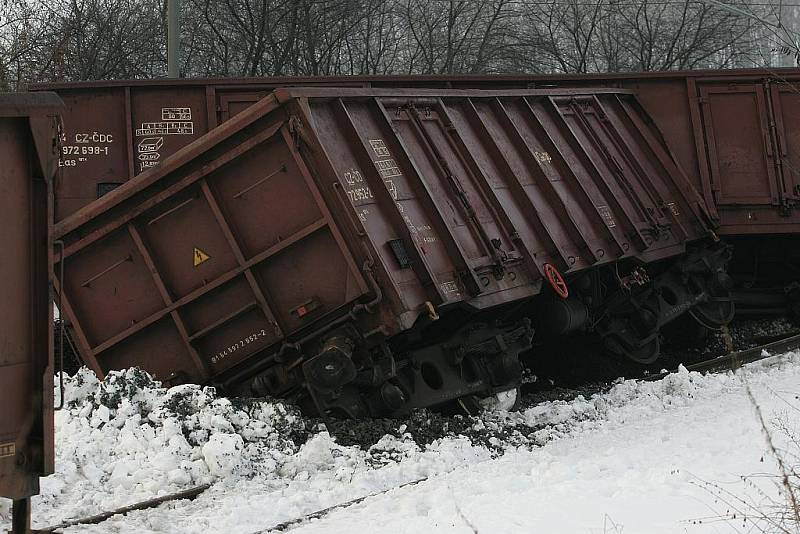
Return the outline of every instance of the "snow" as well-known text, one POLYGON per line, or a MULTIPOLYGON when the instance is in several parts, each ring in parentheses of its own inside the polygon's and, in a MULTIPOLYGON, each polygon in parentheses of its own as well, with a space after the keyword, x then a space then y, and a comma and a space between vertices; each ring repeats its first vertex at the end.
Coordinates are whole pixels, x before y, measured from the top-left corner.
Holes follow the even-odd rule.
MULTIPOLYGON (((790 439, 778 427, 797 426, 800 385, 800 353, 789 353, 753 363, 737 373, 702 375, 683 369, 656 382, 622 381, 608 391, 589 398, 543 403, 522 412, 492 412, 474 420, 474 427, 499 430, 490 448, 458 436, 443 437, 423 449, 408 435, 386 436, 367 451, 339 445, 323 428, 306 428, 307 422, 293 410, 277 402, 255 401, 244 404, 217 397, 212 388, 181 386, 166 390, 135 369, 116 374, 101 383, 85 369, 68 381, 68 409, 57 414, 57 472, 43 480, 42 495, 34 499, 34 526, 50 525, 209 482, 213 486, 193 501, 180 501, 110 519, 100 525, 71 527, 64 532, 114 532, 255 533, 316 511, 382 491, 390 491, 293 526, 292 532, 384 532, 701 533, 736 532, 741 522, 718 520, 730 511, 724 491, 750 502, 781 498, 771 478, 741 478, 778 471, 750 396, 756 399, 778 448, 790 446, 790 439), (514 431, 522 425, 538 429, 530 434, 514 431)), ((0 500, 0 531, 9 524, 9 502, 0 500)))

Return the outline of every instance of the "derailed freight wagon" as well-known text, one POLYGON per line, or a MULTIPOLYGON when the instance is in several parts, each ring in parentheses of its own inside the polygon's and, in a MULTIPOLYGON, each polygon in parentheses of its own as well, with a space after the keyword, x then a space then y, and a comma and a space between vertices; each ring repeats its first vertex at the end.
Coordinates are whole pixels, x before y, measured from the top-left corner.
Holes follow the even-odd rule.
POLYGON ((278 90, 54 228, 65 245, 63 301, 83 359, 98 372, 139 364, 163 380, 213 383, 234 391, 287 397, 312 410, 357 416, 399 413, 464 397, 490 397, 515 388, 521 376, 519 356, 535 339, 589 329, 612 351, 644 362, 657 359, 659 328, 687 311, 706 325, 722 325, 732 316, 725 265, 730 251, 717 243, 703 205, 631 92, 611 89, 473 91, 318 88, 278 90))

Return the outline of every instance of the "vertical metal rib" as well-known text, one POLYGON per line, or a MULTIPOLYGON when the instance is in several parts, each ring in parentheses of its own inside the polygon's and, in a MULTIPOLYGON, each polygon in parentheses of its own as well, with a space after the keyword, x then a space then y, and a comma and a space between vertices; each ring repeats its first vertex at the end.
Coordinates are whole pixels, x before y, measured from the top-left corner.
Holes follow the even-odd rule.
MULTIPOLYGON (((595 177, 597 185, 602 185, 609 203, 615 206, 615 210, 624 216, 621 222, 630 228, 633 233, 630 237, 638 239, 641 247, 646 249, 648 245, 644 236, 637 225, 638 220, 646 221, 654 228, 658 228, 658 222, 648 210, 648 206, 639 196, 627 179, 622 168, 607 148, 604 140, 600 139, 592 127, 582 110, 573 102, 570 107, 573 114, 595 150, 599 153, 616 178, 617 183, 637 213, 632 213, 628 208, 628 204, 621 202, 617 197, 618 193, 612 186, 607 177, 592 160, 589 152, 562 113, 559 111, 563 127, 567 130, 573 140, 581 149, 579 157, 585 162, 586 166, 595 177)), ((551 98, 552 104, 558 109, 557 103, 551 98)))
MULTIPOLYGON (((584 184, 567 162, 564 152, 546 128, 541 127, 551 147, 557 151, 563 164, 562 168, 566 170, 565 175, 569 178, 571 183, 577 186, 574 190, 579 191, 586 202, 592 208, 586 213, 595 213, 598 224, 596 228, 602 228, 610 238, 610 243, 616 245, 620 254, 624 255, 626 251, 613 229, 609 225, 592 196, 584 184)), ((552 115, 580 150, 574 150, 590 170, 595 167, 590 160, 585 159, 585 149, 571 128, 552 97, 547 96, 543 101, 549 104, 552 115)), ((535 117, 537 115, 527 98, 522 98, 535 117)))
MULTIPOLYGON (((534 156, 534 151, 505 108, 503 104, 499 99, 495 99, 495 105, 500 112, 500 116, 506 124, 508 131, 513 134, 512 139, 519 147, 543 192, 547 195, 548 200, 555 210, 559 205, 563 221, 569 221, 573 236, 578 238, 580 248, 591 264, 598 262, 602 258, 593 248, 589 239, 582 230, 581 225, 574 218, 567 204, 541 167, 541 163, 534 156)), ((538 118, 533 114, 531 124, 536 123, 538 131, 544 130, 538 123, 538 118)), ((528 105, 528 109, 532 115, 533 111, 528 105)))
MULTIPOLYGON (((442 126, 450 135, 446 137, 451 148, 465 168, 469 170, 472 183, 476 185, 482 195, 482 199, 490 204, 492 214, 494 219, 500 222, 501 227, 508 238, 513 242, 515 246, 520 247, 526 260, 538 271, 538 268, 534 259, 534 254, 521 237, 518 230, 505 210, 490 183, 488 178, 483 172, 459 131, 455 126, 445 104, 442 99, 438 99, 437 110, 441 118, 445 119, 447 123, 442 126)), ((470 99, 464 99, 465 103, 469 106, 473 105, 470 99)))
POLYGON ((411 118, 410 123, 418 137, 422 141, 422 145, 439 174, 445 178, 443 184, 452 198, 457 199, 456 205, 460 208, 465 220, 472 230, 479 238, 480 242, 488 256, 492 257, 495 261, 499 261, 496 250, 493 246, 484 226, 477 218, 476 212, 458 176, 453 172, 444 155, 440 150, 435 141, 426 129, 418 110, 411 105, 406 111, 411 118))
MULTIPOLYGON (((651 185, 646 171, 642 166, 638 159, 634 157, 629 138, 625 137, 620 134, 620 125, 614 115, 609 114, 601 99, 593 94, 593 99, 597 107, 602 113, 605 120, 600 120, 601 127, 607 134, 618 151, 623 157, 633 172, 638 184, 643 188, 651 185), (614 123, 613 127, 609 126, 609 123, 614 123)), ((678 218, 667 205, 667 201, 661 195, 656 188, 654 188, 660 202, 659 207, 667 212, 669 218, 671 218, 676 227, 680 231, 682 239, 688 237, 688 233, 678 218)))
POLYGON ((371 157, 368 148, 359 134, 351 116, 342 99, 338 99, 335 108, 347 135, 351 141, 350 145, 359 149, 356 156, 364 173, 366 181, 383 211, 388 217, 391 225, 395 232, 411 245, 414 258, 411 267, 427 292, 431 300, 437 303, 443 303, 447 300, 430 265, 411 232, 404 218, 371 157))
MULTIPOLYGON (((496 140, 492 135, 472 100, 468 100, 466 106, 469 121, 481 134, 482 139, 486 142, 486 147, 494 157, 493 159, 502 169, 500 177, 513 193, 516 198, 523 202, 528 211, 525 215, 530 216, 538 235, 543 236, 549 242, 552 248, 545 250, 549 255, 561 257, 564 269, 569 269, 571 265, 568 253, 561 248, 559 241, 551 232, 542 215, 540 209, 525 189, 496 140)), ((538 258, 537 269, 542 272, 538 265, 546 262, 538 258)))
MULTIPOLYGON (((662 166, 670 176, 678 193, 695 213, 696 216, 713 224, 712 221, 718 219, 715 202, 706 203, 695 191, 688 178, 677 164, 674 156, 666 145, 654 138, 654 132, 641 122, 639 115, 631 110, 627 102, 623 102, 618 96, 617 100, 626 117, 641 135, 651 150, 655 154, 662 166)), ((707 178, 703 184, 710 187, 710 183, 707 178)), ((709 198, 713 198, 713 194, 709 188, 708 192, 709 198)), ((701 164, 701 170, 706 174, 705 166, 701 164)), ((705 147, 702 152, 705 153, 705 147)))
POLYGON ((433 216, 435 223, 438 227, 437 232, 447 248, 449 257, 456 265, 463 282, 468 292, 475 295, 481 292, 482 288, 468 259, 460 244, 451 231, 449 225, 428 186, 420 170, 417 166, 405 144, 395 130, 391 120, 383 105, 375 99, 375 104, 379 110, 387 131, 391 134, 395 145, 400 147, 399 157, 402 157, 407 167, 413 171, 414 175, 409 181, 414 189, 415 194, 425 205, 429 214, 433 216))

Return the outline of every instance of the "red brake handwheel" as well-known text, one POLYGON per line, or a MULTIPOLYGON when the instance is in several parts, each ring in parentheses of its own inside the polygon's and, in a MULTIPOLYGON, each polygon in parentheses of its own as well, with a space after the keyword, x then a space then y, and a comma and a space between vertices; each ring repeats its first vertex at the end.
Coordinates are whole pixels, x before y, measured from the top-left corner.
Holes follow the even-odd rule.
POLYGON ((551 286, 554 290, 561 298, 566 299, 569 295, 569 291, 566 283, 563 277, 556 267, 551 264, 547 263, 543 265, 544 274, 551 286))

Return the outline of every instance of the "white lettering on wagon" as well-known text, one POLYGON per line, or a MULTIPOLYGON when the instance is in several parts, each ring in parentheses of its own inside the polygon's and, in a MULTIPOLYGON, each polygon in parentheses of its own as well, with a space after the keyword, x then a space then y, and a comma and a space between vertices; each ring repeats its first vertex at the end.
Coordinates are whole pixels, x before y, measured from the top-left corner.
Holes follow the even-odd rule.
POLYGON ((163 145, 164 141, 163 137, 146 137, 140 141, 138 145, 140 154, 143 153, 157 152, 163 145))
POLYGON ((393 177, 402 176, 402 174, 394 159, 388 159, 384 160, 375 161, 374 163, 380 174, 384 179, 392 178, 393 177))
POLYGON ((80 144, 94 144, 113 143, 113 134, 107 134, 99 132, 93 132, 89 133, 75 133, 75 143, 80 144))
POLYGON ((611 211, 608 206, 604 205, 599 205, 601 206, 597 206, 598 213, 600 214, 606 224, 610 228, 615 228, 616 224, 611 211))
POLYGON ((14 442, 4 443, 0 444, 0 458, 12 457, 16 455, 16 446, 14 442))
POLYGON ((138 141, 137 147, 140 172, 158 165, 161 157, 160 151, 164 145, 164 136, 181 135, 194 135, 194 125, 191 108, 187 107, 165 107, 160 110, 160 121, 142 122, 140 128, 135 129, 135 136, 144 138, 138 141))
POLYGON ((364 182, 363 175, 362 177, 361 172, 355 169, 347 171, 343 174, 343 178, 346 184, 351 186, 362 183, 364 182))
POLYGON ((211 357, 211 363, 216 364, 234 353, 240 349, 245 347, 258 340, 267 336, 267 333, 265 329, 261 329, 218 352, 217 354, 211 357))
MULTIPOLYGON (((431 226, 427 224, 416 225, 403 205, 403 201, 413 201, 413 198, 406 198, 401 200, 401 192, 395 179, 404 176, 396 161, 391 154, 383 139, 369 139, 368 144, 379 159, 372 162, 385 185, 398 211, 402 216, 412 239, 422 254, 428 254, 425 245, 436 243, 438 239, 431 226)), ((356 169, 348 169, 342 175, 342 181, 346 192, 357 213, 359 220, 366 222, 369 210, 360 208, 362 205, 374 203, 374 193, 366 183, 361 171, 356 169)))
POLYGON ((384 181, 391 196, 393 200, 397 201, 398 199, 398 191, 396 186, 393 180, 386 180, 384 181))
POLYGON ((155 162, 156 161, 160 158, 160 154, 156 153, 140 153, 138 157, 139 161, 151 161, 155 162))
POLYGON ((191 108, 185 107, 179 107, 173 108, 167 107, 169 108, 162 108, 161 115, 162 121, 191 121, 192 117, 191 108))
POLYGON ((161 122, 148 122, 142 123, 141 128, 136 129, 136 136, 157 135, 191 135, 194 133, 193 122, 189 121, 163 121, 161 122))
POLYGON ((368 187, 359 187, 347 191, 348 196, 353 203, 370 200, 374 198, 371 189, 368 187))
POLYGON ((458 285, 455 280, 450 280, 452 281, 447 281, 440 283, 441 290, 445 294, 452 294, 454 298, 460 298, 461 294, 458 285))
POLYGON ((366 184, 362 174, 358 169, 350 169, 343 173, 342 177, 345 187, 345 191, 349 199, 354 206, 361 204, 374 199, 374 195, 370 187, 366 184))
POLYGON ((73 144, 68 144, 69 138, 65 135, 61 136, 62 147, 59 162, 59 167, 75 167, 90 160, 91 156, 99 156, 104 157, 110 155, 110 146, 114 141, 114 135, 109 133, 93 131, 91 132, 76 132, 72 138, 73 144))
POLYGON ((389 150, 385 143, 382 139, 373 139, 368 141, 369 143, 375 153, 378 157, 386 157, 390 156, 389 150))

